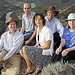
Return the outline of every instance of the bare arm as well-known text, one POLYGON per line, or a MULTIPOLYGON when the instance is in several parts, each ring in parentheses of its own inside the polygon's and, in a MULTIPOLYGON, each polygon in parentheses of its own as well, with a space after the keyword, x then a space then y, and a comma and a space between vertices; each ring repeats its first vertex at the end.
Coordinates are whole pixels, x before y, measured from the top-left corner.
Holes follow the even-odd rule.
POLYGON ((65 39, 62 39, 62 40, 59 47, 64 47, 64 46, 66 43, 65 39))
POLYGON ((0 60, 0 64, 4 61, 2 57, 0 60))
POLYGON ((74 47, 68 48, 64 50, 63 49, 62 56, 66 56, 70 51, 75 51, 75 45, 74 47))
POLYGON ((65 39, 62 39, 60 46, 58 48, 57 47, 56 54, 59 54, 62 50, 62 49, 64 46, 66 42, 65 39))
POLYGON ((24 33, 25 29, 23 26, 20 31, 22 33, 24 33))
POLYGON ((34 47, 38 47, 38 46, 37 42, 34 47))
POLYGON ((51 44, 51 41, 49 40, 47 41, 46 42, 46 46, 39 46, 39 48, 44 49, 49 49, 51 44))

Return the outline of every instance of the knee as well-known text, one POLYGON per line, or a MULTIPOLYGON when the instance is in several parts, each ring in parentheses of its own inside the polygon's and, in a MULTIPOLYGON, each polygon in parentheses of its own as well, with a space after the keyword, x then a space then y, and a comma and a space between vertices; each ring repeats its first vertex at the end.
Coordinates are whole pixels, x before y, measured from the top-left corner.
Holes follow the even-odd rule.
POLYGON ((23 54, 26 54, 26 51, 24 46, 22 49, 23 54))
POLYGON ((25 47, 23 47, 22 50, 25 50, 25 47))

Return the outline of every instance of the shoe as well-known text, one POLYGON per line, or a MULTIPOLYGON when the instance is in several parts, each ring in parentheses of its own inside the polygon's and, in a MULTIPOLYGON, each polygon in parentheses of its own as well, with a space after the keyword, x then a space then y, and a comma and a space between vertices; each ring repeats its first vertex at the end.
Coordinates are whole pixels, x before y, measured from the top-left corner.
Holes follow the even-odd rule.
POLYGON ((33 75, 37 75, 43 71, 40 70, 36 70, 33 74, 33 75))
POLYGON ((21 75, 25 75, 32 74, 34 71, 30 72, 25 72, 21 73, 21 75))

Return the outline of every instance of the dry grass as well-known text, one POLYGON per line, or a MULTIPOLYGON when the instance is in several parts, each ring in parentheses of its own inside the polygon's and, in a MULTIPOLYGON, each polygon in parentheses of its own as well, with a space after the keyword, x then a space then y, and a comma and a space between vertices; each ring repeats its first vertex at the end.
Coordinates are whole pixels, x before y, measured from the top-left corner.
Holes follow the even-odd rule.
POLYGON ((75 63, 70 63, 68 62, 64 64, 63 62, 62 64, 62 60, 61 62, 52 63, 48 64, 48 66, 43 68, 41 75, 74 75, 75 74, 75 63), (73 70, 74 72, 74 73, 72 72, 73 70), (68 72, 67 73, 67 71, 68 71, 68 72))

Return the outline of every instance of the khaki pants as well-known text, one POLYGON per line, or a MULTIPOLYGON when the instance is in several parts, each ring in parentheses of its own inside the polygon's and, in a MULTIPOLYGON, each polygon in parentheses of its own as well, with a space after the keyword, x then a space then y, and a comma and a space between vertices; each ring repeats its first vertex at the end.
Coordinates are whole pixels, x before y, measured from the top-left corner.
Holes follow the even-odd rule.
MULTIPOLYGON (((20 64, 21 60, 20 59, 20 55, 15 54, 8 59, 8 60, 3 62, 3 67, 4 67, 1 72, 1 75, 20 75, 20 64)), ((3 49, 0 53, 0 58, 4 57, 8 52, 3 49)))

